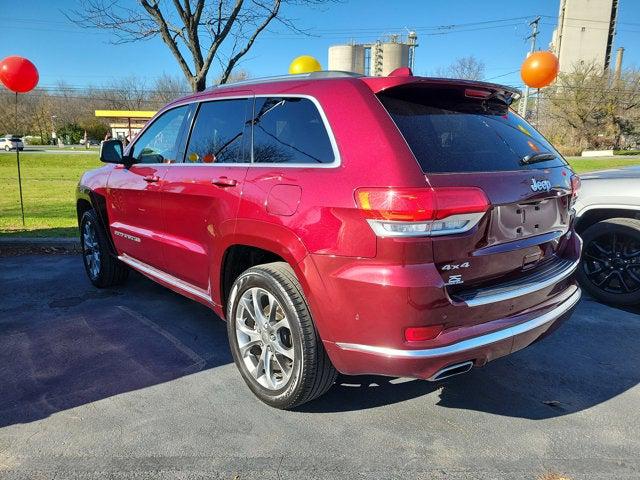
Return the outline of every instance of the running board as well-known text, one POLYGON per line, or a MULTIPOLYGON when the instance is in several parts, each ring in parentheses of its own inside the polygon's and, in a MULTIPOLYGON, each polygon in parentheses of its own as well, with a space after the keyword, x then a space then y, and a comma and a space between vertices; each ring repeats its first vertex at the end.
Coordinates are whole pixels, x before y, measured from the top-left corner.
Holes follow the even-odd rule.
POLYGON ((126 254, 118 255, 119 260, 153 279, 166 284, 174 288, 179 291, 188 293, 206 301, 208 304, 213 304, 212 298, 208 292, 200 288, 145 263, 138 260, 126 254))

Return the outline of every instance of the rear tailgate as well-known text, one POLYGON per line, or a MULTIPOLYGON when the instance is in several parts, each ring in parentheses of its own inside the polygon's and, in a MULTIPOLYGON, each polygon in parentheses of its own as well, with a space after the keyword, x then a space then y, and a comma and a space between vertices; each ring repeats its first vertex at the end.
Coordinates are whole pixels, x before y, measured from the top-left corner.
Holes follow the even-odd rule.
POLYGON ((492 206, 475 227, 463 233, 442 236, 432 235, 434 260, 452 297, 478 287, 496 285, 527 275, 528 270, 558 267, 553 262, 563 262, 563 249, 570 229, 573 196, 572 183, 573 174, 561 155, 528 123, 507 108, 513 92, 497 85, 450 81, 404 83, 378 91, 378 97, 393 119, 423 170, 427 184, 433 187, 478 187, 484 191, 492 206))

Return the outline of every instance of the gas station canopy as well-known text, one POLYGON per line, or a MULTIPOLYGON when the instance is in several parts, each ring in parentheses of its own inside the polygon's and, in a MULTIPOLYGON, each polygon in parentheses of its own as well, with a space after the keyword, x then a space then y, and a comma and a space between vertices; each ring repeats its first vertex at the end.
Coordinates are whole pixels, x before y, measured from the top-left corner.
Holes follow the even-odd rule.
POLYGON ((126 123, 122 124, 116 123, 110 123, 113 137, 120 137, 118 136, 126 137, 126 133, 128 130, 128 139, 131 140, 135 132, 135 135, 141 129, 148 119, 152 118, 156 113, 156 111, 128 110, 95 110, 95 117, 104 117, 114 119, 126 119, 126 123))
POLYGON ((98 117, 121 118, 140 119, 150 119, 155 115, 156 111, 149 111, 127 110, 95 110, 95 116, 98 117))

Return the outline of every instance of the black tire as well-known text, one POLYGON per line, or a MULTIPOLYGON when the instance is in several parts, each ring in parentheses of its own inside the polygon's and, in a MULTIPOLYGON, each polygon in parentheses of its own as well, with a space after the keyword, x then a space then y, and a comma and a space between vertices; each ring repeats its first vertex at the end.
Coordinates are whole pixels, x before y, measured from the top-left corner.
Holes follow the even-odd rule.
POLYGON ((97 218, 95 211, 89 210, 82 215, 80 225, 80 239, 82 251, 82 257, 86 272, 93 285, 99 288, 105 288, 121 284, 127 279, 129 272, 128 267, 112 255, 109 250, 108 241, 106 235, 97 218), (99 257, 98 268, 92 270, 88 257, 95 250, 88 245, 85 245, 85 237, 84 233, 86 229, 90 229, 94 231, 97 247, 95 251, 99 257))
POLYGON ((5 151, 9 152, 11 149, 7 144, 4 148, 5 150, 5 151))
POLYGON ((238 277, 231 290, 227 307, 227 329, 232 354, 235 362, 245 382, 257 397, 268 405, 281 409, 291 409, 317 398, 330 389, 336 379, 337 373, 326 353, 321 340, 314 326, 310 312, 300 285, 291 267, 282 261, 249 268, 238 277), (236 315, 242 295, 249 290, 256 287, 273 295, 282 308, 290 326, 290 336, 295 357, 292 364, 290 377, 282 387, 277 389, 269 389, 260 384, 249 371, 241 356, 236 331, 236 315))
POLYGON ((600 301, 614 305, 631 305, 640 304, 640 220, 627 218, 612 218, 595 223, 586 229, 582 234, 584 243, 581 263, 577 271, 577 278, 582 288, 592 296, 600 301), (613 277, 609 280, 603 280, 608 273, 613 277), (634 256, 628 252, 635 252, 639 256, 634 256))

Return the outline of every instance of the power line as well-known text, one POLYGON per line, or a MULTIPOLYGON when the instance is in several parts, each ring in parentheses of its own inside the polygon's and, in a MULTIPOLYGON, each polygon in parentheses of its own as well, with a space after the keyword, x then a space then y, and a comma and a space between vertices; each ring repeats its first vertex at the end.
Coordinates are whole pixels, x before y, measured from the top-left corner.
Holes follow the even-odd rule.
MULTIPOLYGON (((567 20, 581 21, 585 22, 600 23, 604 23, 608 24, 611 22, 608 20, 602 20, 588 19, 572 17, 563 17, 567 20)), ((640 26, 640 23, 628 22, 620 22, 616 21, 615 24, 620 24, 636 26, 640 26)), ((554 19, 558 20, 558 16, 543 15, 539 15, 540 17, 554 19)))
MULTIPOLYGON (((455 28, 463 26, 468 26, 485 24, 518 20, 525 20, 534 16, 538 16, 548 19, 557 19, 557 16, 538 14, 532 14, 530 15, 505 18, 484 20, 480 21, 456 24, 445 24, 424 26, 420 26, 413 28, 422 30, 433 29, 455 28)), ((318 30, 322 32, 335 32, 366 31, 404 30, 405 25, 391 28, 387 25, 378 27, 359 27, 340 29, 342 28, 329 28, 318 30)), ((61 21, 26 18, 19 18, 11 17, 9 23, 39 23, 49 25, 54 24, 68 26, 73 22, 67 21, 61 21)), ((565 19, 570 20, 595 23, 602 23, 609 24, 609 20, 602 20, 572 17, 564 17, 565 19)), ((623 25, 640 26, 640 23, 616 21, 616 24, 623 25)), ((85 27, 77 27, 83 29, 85 27)))
POLYGON ((517 70, 503 74, 490 77, 485 80, 492 80, 498 78, 500 78, 518 73, 520 72, 520 69, 517 70))

